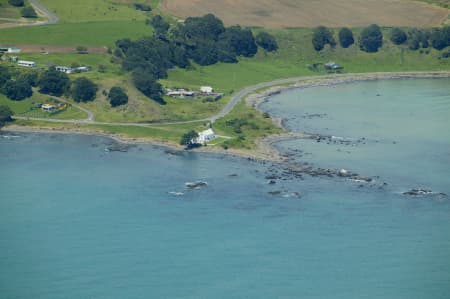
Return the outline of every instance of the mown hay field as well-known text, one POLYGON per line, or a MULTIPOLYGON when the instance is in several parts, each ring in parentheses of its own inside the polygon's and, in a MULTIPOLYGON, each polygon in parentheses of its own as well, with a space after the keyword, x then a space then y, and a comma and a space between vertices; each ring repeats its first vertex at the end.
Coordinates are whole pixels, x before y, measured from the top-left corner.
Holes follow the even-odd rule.
POLYGON ((160 8, 174 15, 184 18, 191 16, 197 16, 212 13, 223 19, 226 25, 240 24, 246 26, 259 26, 271 28, 290 27, 314 27, 320 25, 332 27, 360 27, 375 23, 380 25, 389 26, 430 27, 438 26, 447 20, 450 11, 445 8, 418 1, 408 0, 279 0, 256 0, 252 1, 242 0, 163 0, 160 8))

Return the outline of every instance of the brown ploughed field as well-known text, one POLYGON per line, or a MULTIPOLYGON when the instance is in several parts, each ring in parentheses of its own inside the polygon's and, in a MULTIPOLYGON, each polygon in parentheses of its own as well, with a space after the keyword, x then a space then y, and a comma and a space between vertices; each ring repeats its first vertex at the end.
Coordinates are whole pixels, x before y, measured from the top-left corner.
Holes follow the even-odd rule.
POLYGON ((448 17, 450 11, 447 9, 412 0, 163 0, 162 9, 174 15, 184 18, 191 16, 200 16, 208 13, 212 13, 221 18, 226 25, 239 24, 245 26, 258 26, 271 28, 290 27, 314 27, 320 25, 331 27, 360 27, 375 23, 380 25, 388 26, 432 27, 441 25, 448 17))

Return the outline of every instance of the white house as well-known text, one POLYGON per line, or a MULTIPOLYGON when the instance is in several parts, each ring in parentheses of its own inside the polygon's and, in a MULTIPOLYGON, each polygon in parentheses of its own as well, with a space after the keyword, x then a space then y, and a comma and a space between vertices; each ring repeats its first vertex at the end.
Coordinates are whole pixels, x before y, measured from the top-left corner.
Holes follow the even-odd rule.
POLYGON ((213 92, 213 88, 210 86, 201 86, 200 89, 201 92, 204 93, 211 93, 213 92))
POLYGON ((42 110, 47 111, 52 111, 56 109, 56 106, 52 104, 44 104, 41 106, 42 110))
POLYGON ((199 133, 198 135, 199 135, 194 141, 194 143, 203 144, 207 143, 207 142, 211 141, 216 138, 216 136, 214 132, 211 128, 208 129, 199 133))
POLYGON ((13 53, 20 53, 21 51, 21 49, 16 47, 10 46, 0 46, 0 52, 13 53))
POLYGON ((69 74, 73 73, 74 70, 70 67, 62 66, 55 66, 55 69, 58 71, 63 72, 69 74))
POLYGON ((19 66, 30 67, 35 67, 37 66, 36 62, 30 61, 19 60, 17 63, 19 66))
POLYGON ((169 90, 166 94, 167 96, 176 97, 186 97, 184 96, 191 97, 195 95, 195 93, 194 92, 185 90, 183 89, 179 89, 177 90, 169 90))

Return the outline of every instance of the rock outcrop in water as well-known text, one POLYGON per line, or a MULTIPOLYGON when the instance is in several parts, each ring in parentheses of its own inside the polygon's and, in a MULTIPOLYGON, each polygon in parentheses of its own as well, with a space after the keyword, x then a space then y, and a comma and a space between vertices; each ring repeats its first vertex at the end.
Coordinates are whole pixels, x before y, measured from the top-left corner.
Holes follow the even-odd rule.
POLYGON ((403 192, 402 194, 404 195, 417 197, 418 196, 423 196, 432 195, 442 197, 447 197, 447 194, 434 192, 432 190, 428 189, 425 189, 419 188, 417 189, 412 189, 408 191, 403 192))

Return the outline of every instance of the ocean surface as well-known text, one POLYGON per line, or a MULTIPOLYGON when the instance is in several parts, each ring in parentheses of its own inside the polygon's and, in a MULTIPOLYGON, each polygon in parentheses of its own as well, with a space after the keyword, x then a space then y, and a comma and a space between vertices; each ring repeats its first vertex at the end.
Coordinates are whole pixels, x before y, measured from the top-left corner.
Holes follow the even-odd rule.
POLYGON ((346 169, 375 179, 369 183, 334 177, 281 178, 269 185, 267 176, 277 171, 277 165, 211 154, 181 153, 150 145, 137 145, 124 152, 104 150, 116 146, 115 142, 104 138, 83 135, 3 133, 0 139, 0 298, 346 298, 418 298, 450 299, 450 198, 439 193, 450 194, 450 79, 424 80, 420 79, 365 82, 288 91, 271 99, 261 107, 272 115, 286 117, 286 126, 293 130, 335 137, 322 140, 289 140, 276 145, 295 161, 319 168, 346 169), (419 196, 408 196, 401 193, 414 188, 430 189, 435 193, 419 196), (184 183, 205 180, 209 185, 190 190, 184 183))

